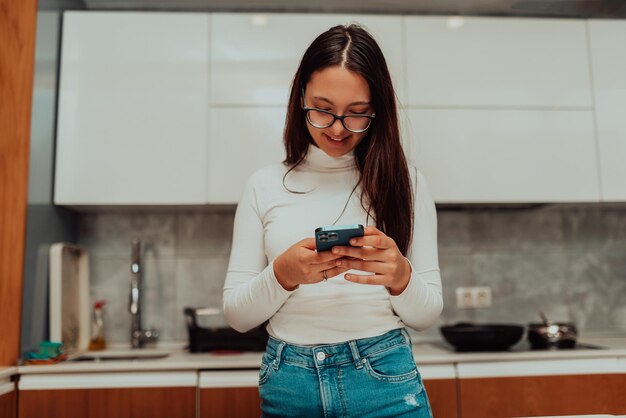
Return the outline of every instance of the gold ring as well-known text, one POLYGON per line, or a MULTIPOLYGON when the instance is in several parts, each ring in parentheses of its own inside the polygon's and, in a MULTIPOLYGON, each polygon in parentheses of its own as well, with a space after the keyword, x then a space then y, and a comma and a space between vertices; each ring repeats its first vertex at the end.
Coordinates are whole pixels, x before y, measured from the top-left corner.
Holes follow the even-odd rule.
POLYGON ((323 280, 326 281, 328 279, 327 274, 327 270, 323 270, 323 280))

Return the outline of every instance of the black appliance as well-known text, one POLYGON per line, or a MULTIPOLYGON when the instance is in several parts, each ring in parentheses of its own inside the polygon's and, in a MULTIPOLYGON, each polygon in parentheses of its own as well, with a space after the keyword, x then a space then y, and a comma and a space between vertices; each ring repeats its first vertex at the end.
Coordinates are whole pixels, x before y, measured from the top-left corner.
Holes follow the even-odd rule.
POLYGON ((440 327, 440 331, 445 340, 456 348, 457 351, 502 351, 507 349, 521 340, 524 333, 524 326, 520 325, 506 324, 475 324, 467 322, 463 322, 453 325, 444 326, 440 327))
POLYGON ((269 335, 266 330, 266 323, 254 328, 247 332, 241 333, 227 326, 220 325, 215 326, 210 322, 225 322, 215 320, 223 317, 220 310, 216 308, 197 308, 185 307, 184 312, 188 333, 189 341, 188 350, 193 353, 215 351, 219 350, 236 351, 265 351, 266 346, 269 335))

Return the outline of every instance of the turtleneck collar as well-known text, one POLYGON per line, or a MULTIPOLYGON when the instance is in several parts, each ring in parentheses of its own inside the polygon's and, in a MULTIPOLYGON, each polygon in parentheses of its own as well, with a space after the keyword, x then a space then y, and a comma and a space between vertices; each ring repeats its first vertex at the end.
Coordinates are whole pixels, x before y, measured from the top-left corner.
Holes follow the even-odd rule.
POLYGON ((326 154, 323 150, 312 144, 309 144, 308 152, 302 165, 317 171, 339 171, 352 169, 356 167, 355 162, 354 150, 351 151, 339 157, 333 157, 326 154))

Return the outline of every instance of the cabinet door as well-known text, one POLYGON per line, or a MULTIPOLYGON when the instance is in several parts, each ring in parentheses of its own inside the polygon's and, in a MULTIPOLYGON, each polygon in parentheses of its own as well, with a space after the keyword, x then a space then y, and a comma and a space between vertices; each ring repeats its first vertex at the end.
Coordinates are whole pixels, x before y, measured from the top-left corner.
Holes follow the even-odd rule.
POLYGON ((473 106, 554 107, 559 106, 588 108, 592 106, 585 24, 583 20, 508 18, 411 17, 406 19, 406 40, 405 47, 407 63, 408 105, 443 106, 473 106))
POLYGON ((456 379, 425 379, 423 382, 426 390, 433 415, 438 418, 457 418, 457 400, 456 379))
POLYGON ((20 380, 19 418, 106 418, 110 417, 123 418, 168 418, 172 417, 195 418, 196 408, 197 372, 188 372, 93 373, 79 374, 23 375, 20 380))
POLYGON ((209 14, 167 13, 87 12, 64 12, 56 159, 55 203, 68 205, 145 204, 203 204, 206 198, 206 148, 208 100, 208 54, 209 14))
POLYGON ((411 138, 411 158, 427 178, 436 203, 461 203, 572 202, 599 201, 599 184, 594 137, 592 111, 491 110, 411 109, 409 113, 411 138))
MULTIPOLYGON (((20 390, 19 405, 19 418, 69 418, 90 417, 87 401, 89 390, 79 389, 56 389, 54 390, 20 390)), ((99 413, 95 410, 94 413, 99 413)))
POLYGON ((239 370, 235 371, 210 371, 200 372, 199 379, 199 418, 229 418, 233 417, 244 418, 256 418, 261 415, 260 400, 258 392, 258 370, 239 370))
POLYGON ((122 418, 169 418, 173 417, 190 418, 195 418, 195 404, 196 388, 171 388, 164 387, 160 388, 121 388, 97 389, 43 390, 21 391, 19 399, 20 418, 85 418, 107 418, 111 417, 122 418))
POLYGON ((512 416, 538 416, 600 414, 626 414, 626 362, 613 358, 587 358, 580 359, 535 360, 507 362, 461 363, 457 365, 459 380, 460 415, 464 418, 482 418, 512 416))
POLYGON ((200 389, 200 418, 228 418, 232 417, 251 418, 258 418, 261 414, 260 402, 258 388, 243 387, 239 388, 226 388, 200 389))
POLYGON ((349 15, 274 14, 219 13, 212 15, 211 44, 211 90, 212 104, 217 106, 230 105, 255 105, 262 106, 271 105, 286 106, 291 82, 295 74, 298 65, 306 49, 318 35, 335 25, 353 23, 360 23, 368 29, 378 42, 385 55, 399 98, 404 98, 404 84, 401 17, 394 16, 349 15))
POLYGON ((211 109, 210 126, 208 190, 208 202, 212 204, 233 204, 238 202, 241 197, 244 187, 250 175, 258 169, 269 164, 281 162, 285 157, 285 153, 282 138, 286 112, 285 108, 277 107, 241 107, 239 108, 219 108, 211 109))
POLYGON ((626 187, 624 183, 626 176, 626 123, 626 55, 623 48, 626 43, 626 21, 596 20, 588 21, 591 52, 598 143, 602 184, 602 201, 626 201, 626 187))
MULTIPOLYGON (((199 381, 200 391, 200 418, 258 417, 261 413, 258 389, 258 371, 249 371, 201 372, 199 381)), ((450 417, 456 417, 457 410, 456 383, 454 376, 454 367, 450 364, 440 366, 423 366, 419 368, 434 416, 443 418, 450 417)))
POLYGON ((15 385, 13 382, 1 380, 0 383, 0 417, 5 418, 17 418, 17 393, 15 390, 15 385))
POLYGON ((438 418, 457 418, 457 400, 456 373, 453 364, 445 365, 424 365, 418 366, 428 397, 431 408, 434 416, 438 418))
POLYGON ((459 384, 461 413, 462 418, 481 418, 511 416, 577 415, 588 414, 626 414, 626 375, 613 374, 605 375, 547 376, 461 379, 459 384))

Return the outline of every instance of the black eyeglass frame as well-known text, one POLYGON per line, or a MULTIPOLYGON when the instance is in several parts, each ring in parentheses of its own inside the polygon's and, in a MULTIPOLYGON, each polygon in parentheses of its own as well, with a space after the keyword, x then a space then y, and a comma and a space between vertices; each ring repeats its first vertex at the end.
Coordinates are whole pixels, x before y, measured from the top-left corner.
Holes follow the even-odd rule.
POLYGON ((370 128, 372 123, 376 116, 375 112, 371 115, 359 114, 355 114, 337 115, 331 112, 326 110, 313 107, 307 107, 305 103, 304 94, 303 90, 302 96, 303 106, 302 108, 305 112, 305 117, 308 123, 312 126, 318 129, 324 129, 329 127, 333 125, 338 118, 341 122, 342 126, 347 130, 353 133, 361 133, 366 131, 370 128), (353 130, 347 127, 344 121, 344 119, 348 117, 358 117, 365 118, 369 119, 369 123, 365 129, 359 130, 353 130), (328 124, 324 126, 317 125, 312 122, 308 112, 312 110, 320 112, 333 116, 333 120, 328 124))

